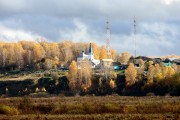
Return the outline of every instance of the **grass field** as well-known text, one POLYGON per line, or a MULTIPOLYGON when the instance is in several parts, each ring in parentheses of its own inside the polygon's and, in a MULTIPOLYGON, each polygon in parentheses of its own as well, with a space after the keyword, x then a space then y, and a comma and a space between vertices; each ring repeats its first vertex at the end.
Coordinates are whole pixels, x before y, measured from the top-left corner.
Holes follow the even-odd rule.
POLYGON ((180 97, 132 97, 114 96, 94 97, 96 96, 76 97, 71 97, 55 96, 57 97, 37 98, 0 98, 0 119, 13 119, 11 120, 20 119, 29 120, 33 119, 50 120, 58 119, 69 120, 73 119, 76 120, 88 120, 88 119, 92 120, 96 119, 100 120, 105 119, 105 120, 114 119, 121 120, 119 119, 123 119, 138 120, 136 119, 147 120, 155 119, 157 120, 172 119, 176 120, 180 119, 180 97))

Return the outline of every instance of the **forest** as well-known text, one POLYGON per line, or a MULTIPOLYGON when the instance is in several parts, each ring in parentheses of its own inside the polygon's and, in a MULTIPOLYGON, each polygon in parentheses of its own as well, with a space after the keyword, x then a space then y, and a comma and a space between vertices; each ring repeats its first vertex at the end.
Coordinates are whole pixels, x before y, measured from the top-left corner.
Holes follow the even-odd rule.
MULTIPOLYGON (((93 69, 90 64, 88 60, 84 60, 79 63, 81 69, 79 69, 76 60, 78 56, 83 50, 87 53, 88 51, 89 43, 76 43, 69 41, 65 41, 58 43, 52 43, 44 41, 38 42, 25 41, 21 41, 16 43, 0 42, 0 73, 1 71, 0 80, 0 94, 8 96, 18 96, 42 94, 53 94, 57 95, 62 94, 66 96, 85 95, 94 95, 98 96, 116 94, 128 96, 144 96, 148 95, 150 96, 159 95, 163 96, 166 95, 179 96, 180 86, 180 69, 179 65, 173 63, 171 66, 165 66, 162 61, 158 62, 155 62, 154 59, 144 60, 140 58, 133 58, 128 52, 124 52, 119 54, 113 49, 111 49, 112 57, 114 61, 119 62, 123 65, 128 66, 121 70, 115 70, 111 68, 105 68, 93 69), (67 68, 67 70, 60 69, 62 66, 67 68)), ((94 55, 95 59, 103 59, 107 58, 106 49, 105 45, 99 47, 96 43, 92 43, 94 55)))
MULTIPOLYGON (((4 71, 7 70, 15 70, 32 69, 36 70, 43 69, 53 69, 62 65, 66 66, 70 64, 72 60, 76 60, 82 51, 83 50, 88 51, 89 43, 85 43, 81 42, 75 43, 71 41, 65 41, 57 43, 52 43, 44 41, 37 42, 29 41, 20 41, 16 43, 2 42, 1 40, 0 45, 0 69, 4 71)), ((93 51, 95 59, 102 59, 106 58, 106 47, 104 46, 99 46, 95 43, 92 43, 93 49, 93 51)), ((113 60, 117 58, 117 52, 113 49, 111 49, 112 56, 113 60)))

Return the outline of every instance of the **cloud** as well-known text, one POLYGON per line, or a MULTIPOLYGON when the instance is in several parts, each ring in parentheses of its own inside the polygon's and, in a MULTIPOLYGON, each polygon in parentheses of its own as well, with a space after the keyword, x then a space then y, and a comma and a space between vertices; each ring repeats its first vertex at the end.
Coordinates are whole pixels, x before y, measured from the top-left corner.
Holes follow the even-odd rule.
MULTIPOLYGON (((156 55, 157 56, 177 53, 175 54, 180 54, 178 50, 178 44, 180 44, 180 43, 177 36, 180 36, 178 32, 180 29, 180 27, 173 24, 171 25, 166 23, 158 22, 153 23, 141 22, 143 23, 139 23, 139 25, 137 29, 136 42, 137 55, 145 55, 152 56, 156 55)), ((88 25, 79 20, 74 20, 75 27, 74 29, 60 30, 60 39, 67 39, 72 40, 76 42, 95 42, 99 44, 97 45, 105 45, 106 41, 106 34, 105 32, 100 34, 95 30, 88 27, 88 25)), ((112 33, 111 36, 111 47, 115 49, 120 53, 124 51, 127 51, 134 55, 134 46, 135 48, 134 39, 134 35, 132 30, 130 34, 124 34, 112 33)))
MULTIPOLYGON (((139 25, 137 29, 136 42, 137 55, 147 55, 151 56, 155 55, 157 56, 171 54, 175 54, 179 55, 179 49, 178 45, 180 45, 180 41, 178 40, 180 35, 178 32, 180 29, 180 24, 178 27, 177 25, 158 22, 154 23, 155 22, 151 23, 143 22, 144 23, 139 23, 139 25)), ((119 52, 125 51, 129 51, 131 54, 134 53, 134 45, 135 47, 134 41, 134 37, 133 33, 130 35, 115 35, 114 38, 112 37, 111 41, 115 40, 113 44, 112 42, 112 46, 114 43, 114 47, 119 50, 119 52), (118 42, 119 40, 119 44, 117 44, 118 42)))
POLYGON ((75 42, 93 42, 102 43, 97 40, 100 40, 101 36, 100 38, 101 35, 99 34, 98 36, 98 31, 96 31, 92 29, 89 28, 88 25, 77 19, 75 19, 74 18, 73 23, 75 27, 74 29, 70 28, 62 29, 59 30, 60 36, 60 38, 58 39, 65 40, 73 40, 75 42))
POLYGON ((167 5, 170 5, 177 2, 180 2, 180 0, 163 0, 163 3, 167 5))
POLYGON ((179 39, 180 37, 180 24, 179 20, 180 20, 179 12, 180 0, 135 0, 137 1, 129 0, 124 1, 116 0, 91 0, 89 1, 79 0, 19 0, 13 1, 7 0, 0 0, 0 39, 8 41, 16 41, 24 39, 28 40, 32 40, 42 36, 46 39, 50 41, 59 42, 63 40, 72 40, 78 42, 82 41, 85 42, 95 42, 99 45, 106 44, 106 17, 109 16, 111 24, 111 46, 120 52, 127 51, 133 54, 134 49, 133 36, 133 16, 135 15, 137 19, 137 49, 138 55, 155 55, 176 54, 180 55, 179 47, 180 43, 179 39))
POLYGON ((18 41, 23 40, 33 41, 40 37, 39 35, 34 34, 31 32, 22 30, 9 28, 5 26, 1 25, 0 26, 0 40, 4 40, 8 42, 14 42, 18 41))
POLYGON ((161 20, 176 19, 180 20, 180 17, 173 13, 176 11, 180 11, 178 5, 180 5, 179 0, 163 0, 163 2, 159 0, 138 0, 134 1, 130 0, 123 1, 117 0, 92 0, 88 1, 80 0, 47 0, 18 0, 14 1, 6 0, 1 0, 0 3, 0 15, 7 17, 18 14, 39 15, 44 15, 55 16, 61 18, 77 18, 96 19, 100 19, 105 16, 109 16, 114 18, 123 20, 130 19, 131 19, 131 17, 135 15, 142 20, 150 20, 154 19, 161 20), (167 8, 167 4, 171 4, 171 6, 167 8), (176 3, 177 4, 172 4, 172 3, 176 3), (171 18, 168 17, 171 16, 171 18))

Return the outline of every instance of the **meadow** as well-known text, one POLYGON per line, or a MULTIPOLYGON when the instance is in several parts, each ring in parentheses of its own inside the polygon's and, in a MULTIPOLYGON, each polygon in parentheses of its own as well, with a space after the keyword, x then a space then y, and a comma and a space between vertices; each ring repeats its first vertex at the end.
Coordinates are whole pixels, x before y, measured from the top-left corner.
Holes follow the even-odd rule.
POLYGON ((148 120, 154 119, 158 120, 171 119, 177 120, 180 119, 180 97, 175 97, 167 96, 161 97, 157 96, 135 97, 120 96, 116 95, 97 97, 99 96, 83 96, 67 97, 59 95, 60 96, 40 97, 42 98, 34 97, 14 97, 0 98, 0 119, 6 120, 10 119, 13 120, 17 119, 26 120, 38 119, 43 120, 52 120, 56 119, 71 120, 71 119, 76 120, 92 120, 113 119, 118 120, 122 119, 137 120, 135 119, 148 120))

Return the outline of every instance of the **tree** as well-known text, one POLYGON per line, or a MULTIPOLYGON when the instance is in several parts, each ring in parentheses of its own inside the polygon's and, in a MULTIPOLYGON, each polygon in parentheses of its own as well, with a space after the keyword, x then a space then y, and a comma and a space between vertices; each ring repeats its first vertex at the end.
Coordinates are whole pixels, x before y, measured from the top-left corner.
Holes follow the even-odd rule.
POLYGON ((127 64, 131 56, 130 55, 128 52, 123 52, 123 54, 122 52, 120 56, 119 54, 119 61, 123 64, 127 64))
POLYGON ((157 79, 155 80, 159 80, 158 81, 163 79, 163 76, 161 72, 158 72, 155 77, 157 79))
POLYGON ((1 57, 0 61, 1 59, 1 67, 6 67, 7 53, 8 53, 7 49, 3 48, 2 49, 0 57, 1 55, 0 59, 1 57))
POLYGON ((147 76, 148 81, 146 82, 149 84, 153 83, 154 79, 154 66, 152 65, 150 65, 148 69, 147 76))
POLYGON ((99 49, 96 43, 92 43, 93 50, 94 56, 95 59, 99 59, 99 49))
POLYGON ((60 60, 65 62, 66 63, 69 61, 71 61, 73 57, 72 47, 73 43, 69 41, 65 41, 63 42, 62 42, 58 44, 60 52, 60 57, 59 58, 60 60))
POLYGON ((100 49, 100 53, 99 58, 100 60, 108 58, 107 57, 106 47, 104 46, 103 45, 100 49))
POLYGON ((168 78, 172 77, 175 73, 175 70, 170 66, 168 66, 167 69, 168 69, 167 72, 167 76, 168 78))
POLYGON ((140 65, 140 66, 137 71, 137 76, 139 80, 142 80, 143 79, 144 71, 144 65, 140 65))
POLYGON ((111 79, 109 83, 109 84, 112 90, 113 89, 114 89, 116 85, 115 82, 116 81, 111 79))
POLYGON ((176 72, 178 72, 178 68, 176 64, 174 63, 173 62, 172 67, 175 71, 176 72))
POLYGON ((148 61, 146 64, 146 68, 149 69, 149 68, 153 63, 153 61, 148 61))
POLYGON ((163 78, 165 78, 167 76, 168 68, 167 66, 161 66, 161 70, 163 78))
POLYGON ((50 57, 51 56, 51 52, 49 47, 49 43, 45 41, 41 41, 39 44, 42 46, 45 52, 46 57, 50 57))
POLYGON ((53 68, 53 61, 52 60, 47 58, 48 59, 45 59, 44 65, 44 69, 48 70, 53 68))
POLYGON ((117 61, 117 55, 118 57, 117 52, 117 51, 113 49, 111 49, 111 55, 112 59, 117 61))
POLYGON ((136 80, 137 74, 137 70, 135 68, 133 63, 130 63, 128 67, 125 71, 126 82, 126 86, 128 86, 133 85, 136 81, 137 83, 137 78, 136 80))
POLYGON ((139 58, 138 63, 140 66, 144 66, 144 62, 141 58, 140 60, 139 58))
POLYGON ((80 66, 79 64, 80 69, 78 71, 79 75, 78 75, 80 86, 80 88, 86 91, 91 85, 92 70, 92 66, 90 62, 87 60, 84 60, 80 61, 80 66))
POLYGON ((25 55, 26 59, 26 63, 29 65, 32 64, 32 51, 31 50, 27 50, 25 54, 27 55, 25 55))
POLYGON ((162 80, 163 78, 162 70, 160 65, 159 64, 155 64, 154 67, 154 76, 156 80, 162 80))
POLYGON ((17 68, 18 66, 18 69, 22 68, 24 64, 23 56, 24 52, 24 50, 21 45, 22 44, 16 43, 14 46, 15 50, 16 48, 15 53, 15 57, 14 55, 15 59, 16 63, 15 61, 17 68))
POLYGON ((50 51, 51 55, 52 58, 57 57, 59 57, 59 48, 57 43, 50 43, 49 46, 50 51))
POLYGON ((77 75, 78 70, 77 65, 75 61, 72 61, 69 67, 69 71, 67 77, 69 81, 69 85, 70 89, 74 92, 76 92, 77 88, 76 86, 78 78, 77 80, 78 76, 77 75))
POLYGON ((33 48, 33 56, 34 62, 36 62, 42 59, 43 57, 44 59, 45 53, 45 52, 42 46, 38 43, 34 43, 33 48))

